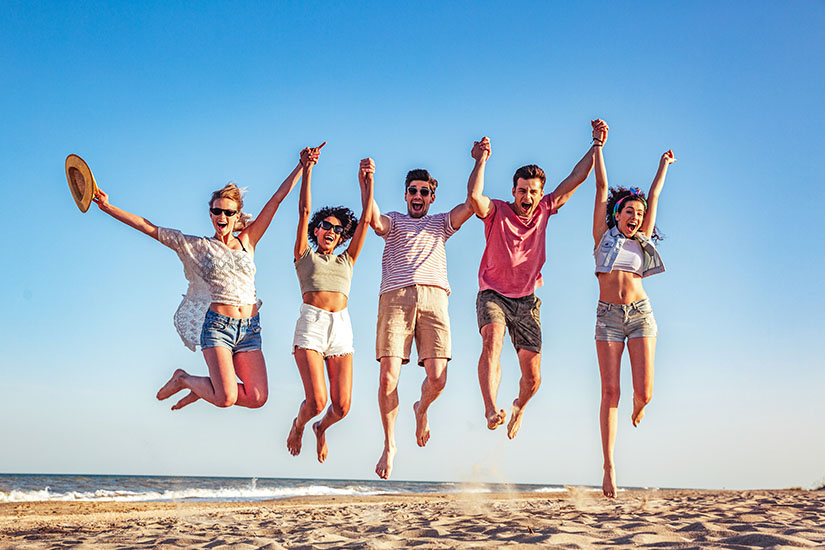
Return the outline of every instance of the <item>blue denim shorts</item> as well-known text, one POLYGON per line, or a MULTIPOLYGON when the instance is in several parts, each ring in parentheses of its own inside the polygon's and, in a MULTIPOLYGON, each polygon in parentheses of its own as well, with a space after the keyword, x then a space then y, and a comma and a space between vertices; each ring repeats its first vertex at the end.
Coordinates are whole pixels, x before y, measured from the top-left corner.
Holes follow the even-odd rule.
POLYGON ((615 304, 599 301, 597 307, 595 337, 596 341, 611 341, 624 342, 625 339, 646 337, 653 338, 657 337, 657 326, 649 299, 646 298, 629 304, 615 304))
POLYGON ((222 347, 230 349, 234 353, 261 350, 262 341, 259 315, 250 318, 242 319, 233 318, 219 314, 209 309, 206 314, 202 328, 200 340, 201 348, 222 347))

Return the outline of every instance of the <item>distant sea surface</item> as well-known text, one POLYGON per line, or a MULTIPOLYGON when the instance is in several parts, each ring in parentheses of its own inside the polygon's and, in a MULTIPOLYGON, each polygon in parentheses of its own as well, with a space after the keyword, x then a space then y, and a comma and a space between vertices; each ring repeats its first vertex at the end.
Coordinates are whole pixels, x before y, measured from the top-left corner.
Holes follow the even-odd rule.
POLYGON ((7 474, 0 474, 0 502, 53 501, 230 501, 253 501, 305 496, 342 495, 389 495, 422 493, 547 492, 558 492, 566 490, 561 486, 521 484, 486 484, 441 482, 382 481, 267 478, 194 477, 156 476, 7 474))

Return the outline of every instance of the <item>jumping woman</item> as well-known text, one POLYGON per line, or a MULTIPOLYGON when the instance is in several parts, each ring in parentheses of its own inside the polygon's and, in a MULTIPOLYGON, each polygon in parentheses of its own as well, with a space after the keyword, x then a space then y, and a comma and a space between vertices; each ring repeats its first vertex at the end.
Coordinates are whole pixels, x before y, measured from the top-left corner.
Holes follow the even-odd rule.
POLYGON ((321 420, 311 425, 317 441, 317 459, 322 463, 326 460, 328 452, 325 436, 325 430, 348 414, 351 401, 353 358, 353 334, 347 306, 354 264, 363 246, 370 221, 373 198, 373 181, 374 165, 371 159, 362 159, 359 171, 359 183, 361 188, 362 214, 359 222, 350 209, 341 206, 320 208, 310 219, 311 205, 311 167, 317 162, 322 146, 304 151, 301 157, 303 172, 299 203, 299 219, 294 254, 295 266, 301 289, 303 302, 294 335, 293 352, 305 392, 305 398, 300 405, 287 439, 287 446, 290 453, 296 457, 301 451, 303 431, 307 423, 323 411, 327 401, 327 390, 324 372, 325 364, 328 375, 331 403, 321 420), (334 250, 352 238, 347 250, 336 255, 334 250))
POLYGON ((175 326, 185 345, 193 351, 200 346, 208 368, 209 376, 194 376, 179 368, 157 394, 159 400, 166 399, 183 390, 190 391, 171 408, 179 409, 202 398, 217 407, 241 406, 251 408, 261 407, 267 401, 268 389, 265 362, 261 349, 261 331, 258 312, 260 302, 256 297, 254 253, 257 243, 262 238, 279 206, 301 177, 301 166, 299 162, 266 204, 257 219, 242 213, 243 201, 240 189, 232 183, 213 193, 208 204, 208 211, 214 232, 212 238, 186 235, 177 230, 159 227, 145 219, 110 204, 108 195, 99 189, 93 200, 103 212, 159 241, 176 252, 183 264, 189 287, 174 317, 175 326))
MULTIPOLYGON (((664 265, 651 239, 659 239, 655 226, 658 200, 669 165, 676 161, 671 150, 663 154, 647 197, 637 188, 609 188, 609 192, 602 147, 596 148, 595 167, 596 192, 593 228, 595 263, 600 292, 597 309, 595 339, 601 379, 600 425, 604 462, 603 492, 606 497, 615 498, 617 489, 613 454, 618 421, 617 410, 620 393, 620 365, 626 339, 630 358, 633 384, 633 410, 631 418, 633 426, 638 426, 652 397, 657 328, 650 302, 642 286, 642 278, 664 271, 664 265)), ((594 137, 595 143, 602 146, 607 135, 594 137)))

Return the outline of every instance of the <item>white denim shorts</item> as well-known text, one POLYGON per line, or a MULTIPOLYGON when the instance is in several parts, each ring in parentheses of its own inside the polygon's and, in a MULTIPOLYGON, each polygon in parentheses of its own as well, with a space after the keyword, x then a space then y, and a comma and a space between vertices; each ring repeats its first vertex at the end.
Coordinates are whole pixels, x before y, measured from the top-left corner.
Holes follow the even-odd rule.
POLYGON ((300 315, 297 321, 293 341, 293 353, 296 348, 310 349, 318 352, 325 357, 352 354, 354 350, 353 345, 353 334, 350 318, 347 309, 336 312, 330 312, 305 303, 301 307, 300 315))

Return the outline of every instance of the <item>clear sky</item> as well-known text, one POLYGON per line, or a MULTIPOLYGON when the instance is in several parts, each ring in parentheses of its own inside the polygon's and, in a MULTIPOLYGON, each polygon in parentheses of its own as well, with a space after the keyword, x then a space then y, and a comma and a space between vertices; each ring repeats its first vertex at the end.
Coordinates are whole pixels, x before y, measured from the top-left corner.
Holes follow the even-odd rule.
MULTIPOLYGON (((825 362, 823 358, 822 152, 825 3, 804 0, 792 3, 420 2, 388 7, 379 2, 157 2, 4 2, 0 19, 0 157, 4 200, 0 332, 7 340, 0 362, 0 472, 168 474, 372 479, 382 446, 374 342, 382 240, 371 233, 356 266, 349 306, 355 327, 355 379, 351 414, 328 432, 331 456, 319 466, 309 431, 300 458, 289 456, 284 440, 304 392, 289 347, 301 300, 291 257, 297 218, 297 192, 286 199, 256 253, 265 354, 270 378, 270 400, 262 410, 220 410, 201 402, 175 414, 153 396, 176 367, 203 374, 206 363, 180 343, 171 318, 187 285, 175 253, 96 210, 81 214, 73 204, 62 169, 67 153, 83 155, 115 205, 190 234, 210 235, 207 197, 230 180, 247 187, 246 209, 255 214, 294 166, 300 148, 328 141, 313 179, 314 204, 358 205, 357 165, 365 155, 376 160, 376 198, 383 211, 402 210, 405 171, 426 166, 441 182, 433 213, 464 201, 472 141, 487 134, 494 146, 485 181, 488 196, 507 199, 516 167, 534 162, 546 169, 551 190, 589 148, 589 120, 601 116, 612 127, 605 152, 610 183, 648 187, 662 152, 672 147, 676 156, 661 198, 658 222, 666 237, 659 247, 668 271, 645 281, 660 326, 654 399, 640 428, 632 429, 629 366, 625 365, 616 454, 619 485, 717 488, 808 487, 825 482, 825 362)), ((543 289, 543 381, 515 441, 486 429, 476 371, 481 342, 474 314, 478 264, 484 245, 482 223, 473 218, 447 243, 454 356, 445 393, 431 408, 432 439, 424 450, 416 447, 412 412, 424 371, 412 365, 402 370, 395 479, 600 484, 601 456, 598 428, 599 382, 593 337, 597 284, 593 272, 591 225, 594 188, 592 175, 549 224, 543 289)), ((518 390, 515 354, 506 341, 499 404, 506 407, 518 390)))

